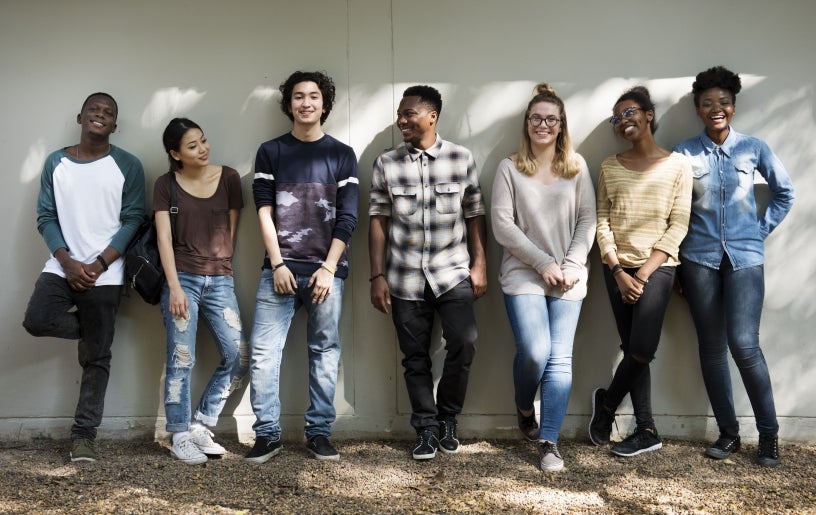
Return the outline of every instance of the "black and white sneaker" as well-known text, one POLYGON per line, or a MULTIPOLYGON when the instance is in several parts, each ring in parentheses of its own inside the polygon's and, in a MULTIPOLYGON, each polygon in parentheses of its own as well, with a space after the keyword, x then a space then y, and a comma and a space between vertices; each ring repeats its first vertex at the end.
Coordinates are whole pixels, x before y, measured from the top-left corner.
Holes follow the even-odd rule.
POLYGON ((248 454, 245 455, 244 460, 255 463, 264 463, 279 453, 283 446, 280 438, 273 440, 262 436, 258 436, 253 447, 248 454))
POLYGON ((417 438, 413 448, 412 455, 415 460, 420 460, 431 459, 435 457, 439 445, 439 441, 436 432, 432 429, 424 429, 417 433, 417 438))
POLYGON ((440 422, 440 433, 439 448, 443 453, 450 454, 454 454, 459 452, 460 443, 457 437, 457 420, 453 417, 448 417, 440 422))
POLYGON ((775 467, 779 465, 780 461, 778 442, 778 436, 775 434, 766 434, 760 433, 757 454, 757 464, 764 467, 775 467))
POLYGON ((704 453, 708 456, 715 459, 724 459, 740 450, 741 444, 739 435, 734 436, 721 433, 717 441, 708 448, 704 453))
POLYGON ((340 454, 332 444, 327 436, 319 435, 307 439, 306 448, 311 452, 314 457, 319 460, 323 460, 336 461, 340 459, 340 454))
POLYGON ((638 429, 624 440, 614 445, 611 450, 613 454, 624 457, 631 457, 646 452, 656 451, 662 447, 662 443, 655 428, 645 429, 638 429))

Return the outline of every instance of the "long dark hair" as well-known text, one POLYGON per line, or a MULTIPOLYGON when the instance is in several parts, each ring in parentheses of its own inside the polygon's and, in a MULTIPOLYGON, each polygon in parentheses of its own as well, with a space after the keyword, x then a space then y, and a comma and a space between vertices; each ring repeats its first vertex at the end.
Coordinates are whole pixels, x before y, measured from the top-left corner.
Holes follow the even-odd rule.
POLYGON ((162 139, 165 150, 167 152, 170 165, 170 171, 177 171, 183 167, 181 161, 174 159, 169 152, 174 151, 179 152, 182 138, 190 129, 198 129, 203 131, 199 125, 191 120, 186 118, 174 118, 169 123, 163 133, 162 139))

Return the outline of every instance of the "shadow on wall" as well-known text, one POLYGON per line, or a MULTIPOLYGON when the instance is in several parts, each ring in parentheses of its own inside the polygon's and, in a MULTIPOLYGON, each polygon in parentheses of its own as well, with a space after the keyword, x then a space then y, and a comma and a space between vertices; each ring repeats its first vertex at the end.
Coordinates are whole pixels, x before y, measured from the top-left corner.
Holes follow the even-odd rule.
MULTIPOLYGON (((766 298, 762 337, 778 396, 780 413, 813 414, 804 394, 816 385, 805 378, 801 350, 816 313, 816 262, 808 258, 808 244, 816 238, 814 203, 807 201, 816 194, 816 174, 804 173, 816 159, 816 150, 810 140, 816 112, 800 109, 801 104, 816 106, 813 87, 785 88, 756 76, 744 75, 734 129, 766 140, 793 174, 797 197, 796 205, 778 233, 772 234, 767 243, 766 298), (769 118, 786 122, 768 125, 769 118), (782 373, 789 370, 802 370, 802 374, 782 373), (748 102, 757 107, 740 108, 748 102)), ((499 161, 517 149, 524 107, 531 97, 536 81, 512 81, 474 86, 438 85, 445 102, 440 120, 440 136, 471 148, 480 168, 480 182, 489 209, 492 183, 499 161)), ((512 399, 511 365, 514 348, 497 279, 502 250, 491 237, 488 241, 489 295, 475 304, 482 337, 466 411, 482 413, 512 413, 512 403, 491 404, 497 390, 504 399, 512 399)), ((595 248, 591 255, 590 293, 585 301, 575 344, 575 382, 570 412, 588 412, 587 393, 596 382, 605 382, 617 353, 617 339, 602 277, 600 259, 595 248)), ((590 88, 578 88, 573 84, 553 83, 566 104, 573 143, 586 160, 596 184, 599 165, 605 156, 627 148, 614 135, 608 121, 615 98, 636 83, 621 78, 605 80, 590 88)), ((360 155, 360 223, 353 240, 355 275, 367 276, 367 196, 371 175, 371 162, 385 149, 399 142, 392 123, 376 131, 384 98, 398 99, 408 83, 352 90, 349 97, 350 113, 333 113, 328 125, 335 125, 347 118, 352 131, 371 135, 360 155), (356 101, 362 93, 371 102, 356 101)), ((667 148, 701 131, 688 91, 693 78, 684 77, 644 81, 654 95, 660 127, 655 138, 667 148)), ((196 107, 206 99, 216 101, 205 89, 172 87, 155 90, 144 109, 140 121, 152 140, 170 118, 180 115, 195 117, 196 107)), ((236 284, 245 322, 250 321, 262 250, 254 210, 244 210, 236 253, 236 268, 240 268, 240 279, 236 284)), ((276 107, 277 89, 261 84, 250 91, 240 108, 242 115, 262 113, 266 134, 254 136, 254 146, 289 129, 289 122, 276 107)), ((123 325, 135 341, 149 341, 150 354, 163 353, 163 329, 158 314, 124 304, 122 316, 128 321, 123 325)), ((37 178, 48 151, 43 139, 34 139, 20 167, 19 179, 30 191, 38 189, 37 178)), ((354 335, 354 352, 378 345, 383 334, 393 334, 390 318, 381 315, 361 330, 343 332, 354 335)), ((694 336, 684 305, 674 301, 666 322, 667 341, 684 343, 694 336), (684 324, 669 318, 683 316, 684 324)), ((112 382, 124 389, 133 384, 160 384, 161 371, 154 360, 141 362, 137 353, 131 374, 112 382)), ((670 361, 697 365, 687 350, 663 349, 657 361, 665 361, 666 384, 689 381, 688 373, 672 370, 670 361)), ((372 310, 367 291, 357 291, 347 301, 346 320, 354 310, 372 310)), ((246 206, 251 206, 251 156, 241 166, 246 206)), ((216 147, 229 127, 220 127, 215 120, 201 120, 216 147)), ((34 277, 41 266, 40 259, 21 259, 18 274, 34 277)), ((202 344, 202 370, 208 370, 215 355, 214 345, 202 344)), ((151 197, 153 180, 167 167, 151 165, 146 188, 151 197)), ((303 374, 293 372, 289 392, 297 391, 297 398, 306 397, 298 382, 303 374)), ((707 403, 680 404, 691 414, 707 413, 707 403)), ((344 375, 346 399, 353 408, 353 376, 344 375)), ((20 216, 15 230, 28 234, 32 219, 20 216)), ((246 405, 243 395, 228 405, 225 416, 246 405)), ((151 163, 165 157, 159 145, 151 142, 151 163)), ((751 413, 740 389, 735 387, 741 411, 751 413)), ((296 346, 304 339, 300 331, 292 331, 291 340, 296 346)), ((393 367, 401 372, 397 356, 393 367)), ((405 387, 397 380, 398 393, 405 387)), ((67 139, 76 139, 75 131, 67 139)))

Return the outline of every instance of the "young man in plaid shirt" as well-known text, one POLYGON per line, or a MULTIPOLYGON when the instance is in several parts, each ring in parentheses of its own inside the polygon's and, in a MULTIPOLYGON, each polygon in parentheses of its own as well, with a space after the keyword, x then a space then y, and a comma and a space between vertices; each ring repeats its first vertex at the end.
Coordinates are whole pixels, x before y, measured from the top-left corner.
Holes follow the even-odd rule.
POLYGON ((402 353, 405 380, 412 407, 411 425, 418 431, 412 457, 419 460, 434 458, 438 448, 447 453, 458 453, 459 443, 456 433, 456 417, 463 407, 477 335, 473 301, 485 294, 487 285, 485 255, 485 210, 473 157, 466 148, 444 140, 436 134, 436 125, 442 106, 441 94, 430 86, 413 86, 405 90, 397 112, 397 123, 405 143, 380 155, 375 161, 370 194, 369 248, 371 268, 371 301, 375 308, 387 314, 391 311, 402 353), (429 350, 435 313, 439 314, 446 346, 445 364, 435 399, 429 350))

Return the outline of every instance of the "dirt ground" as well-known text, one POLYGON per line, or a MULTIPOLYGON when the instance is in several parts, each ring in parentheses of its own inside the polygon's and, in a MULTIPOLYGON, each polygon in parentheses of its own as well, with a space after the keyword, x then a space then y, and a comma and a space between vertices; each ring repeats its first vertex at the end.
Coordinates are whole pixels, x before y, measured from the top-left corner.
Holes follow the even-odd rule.
POLYGON ((662 450, 630 458, 619 458, 584 441, 564 441, 559 444, 567 466, 559 473, 541 473, 534 445, 520 440, 464 441, 459 455, 441 455, 424 463, 411 460, 408 441, 337 441, 340 462, 321 462, 312 458, 301 442, 287 442, 282 453, 263 465, 247 463, 241 458, 250 447, 243 443, 222 441, 229 453, 200 466, 187 466, 171 458, 166 442, 112 440, 99 442, 100 461, 73 465, 67 458, 69 441, 41 441, 0 444, 0 513, 166 513, 171 514, 350 513, 816 513, 816 446, 782 446, 782 466, 766 470, 752 463, 756 447, 748 445, 730 459, 715 461, 703 456, 704 443, 667 440, 662 450))

